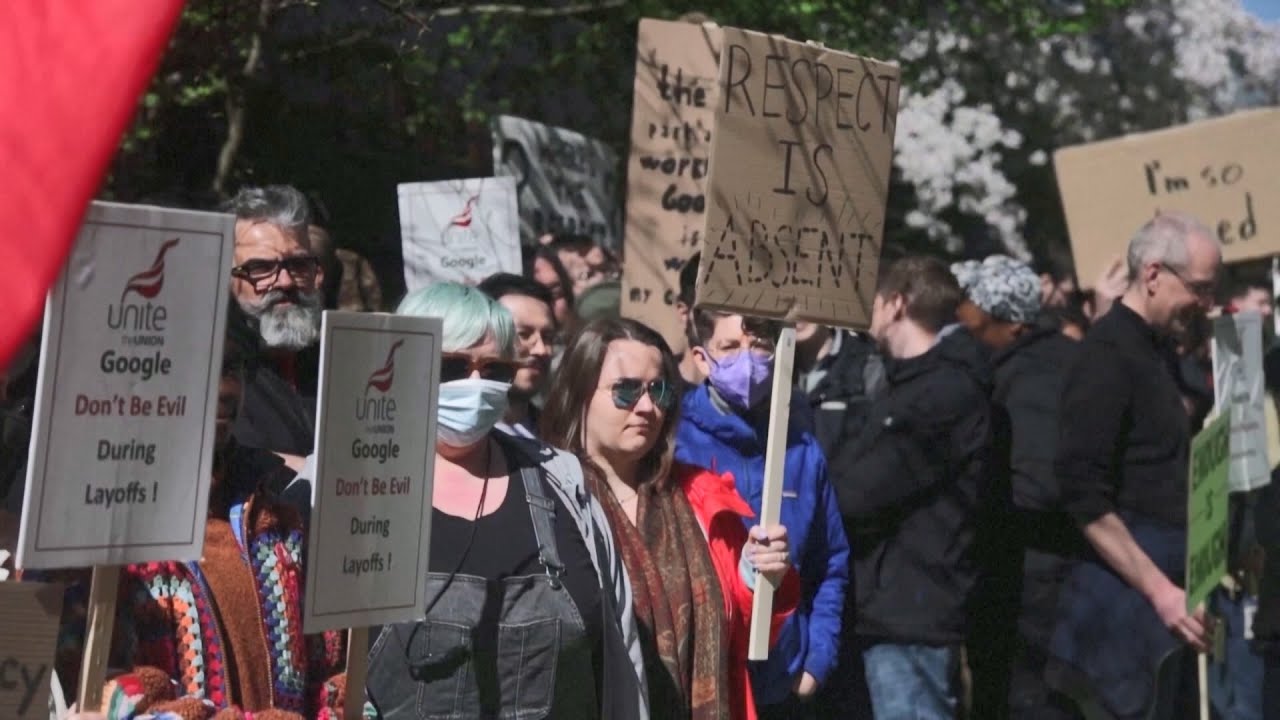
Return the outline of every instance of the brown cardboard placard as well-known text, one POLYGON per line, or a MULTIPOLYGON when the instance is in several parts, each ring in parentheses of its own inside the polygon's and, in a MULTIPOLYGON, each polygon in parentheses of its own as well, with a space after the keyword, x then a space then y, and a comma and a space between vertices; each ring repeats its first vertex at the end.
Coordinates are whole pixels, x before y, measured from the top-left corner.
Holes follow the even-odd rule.
POLYGON ((718 60, 722 31, 716 26, 648 19, 639 22, 630 153, 628 163, 622 315, 646 323, 663 334, 675 353, 684 352, 686 339, 673 308, 679 291, 679 272, 690 256, 700 248, 705 222, 705 191, 718 86, 718 60))
POLYGON ((51 677, 54 671, 55 646, 63 599, 63 586, 31 582, 0 582, 0 638, 4 639, 0 649, 0 671, 4 676, 4 682, 0 682, 0 717, 8 719, 45 718, 49 716, 48 701, 51 677))
POLYGON ((1131 236, 1159 211, 1181 211, 1195 216, 1218 234, 1228 263, 1280 254, 1280 108, 1239 112, 1229 116, 1057 150, 1054 165, 1068 227, 1078 281, 1085 287, 1092 286, 1100 272, 1115 258, 1124 256, 1131 236))
POLYGON ((755 32, 725 27, 707 198, 707 222, 698 287, 698 304, 706 308, 748 315, 863 329, 868 326, 883 235, 900 81, 896 65, 755 32))

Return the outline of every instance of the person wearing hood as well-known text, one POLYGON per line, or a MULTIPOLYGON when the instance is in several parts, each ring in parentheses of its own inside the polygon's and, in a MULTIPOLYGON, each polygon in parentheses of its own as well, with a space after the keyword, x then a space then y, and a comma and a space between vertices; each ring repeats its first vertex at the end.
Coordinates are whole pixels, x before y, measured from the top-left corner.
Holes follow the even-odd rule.
POLYGON ((1085 551, 1084 541, 1069 515, 1061 510, 1061 491, 1053 467, 1058 431, 1058 400, 1066 367, 1078 351, 1078 344, 1057 329, 1036 324, 1042 301, 1040 280, 1029 266, 1005 255, 993 255, 983 260, 955 264, 951 268, 966 296, 957 316, 972 335, 993 353, 994 388, 992 397, 995 425, 997 502, 987 508, 993 521, 980 524, 988 533, 980 544, 986 576, 981 582, 968 649, 974 684, 974 717, 1045 718, 1063 717, 1043 679, 1059 591, 1074 558, 1085 551), (1016 618, 1016 633, 1005 632, 1011 618, 1016 618))
MULTIPOLYGON (((793 399, 788 432, 780 522, 789 530, 792 563, 800 570, 802 591, 799 607, 782 629, 767 661, 752 666, 752 683, 760 718, 805 716, 810 713, 809 702, 836 666, 848 570, 848 542, 827 476, 826 459, 812 431, 802 395, 793 399)), ((677 462, 733 475, 738 492, 758 516, 761 509, 777 324, 698 309, 692 315, 692 355, 706 381, 689 389, 683 399, 683 413, 677 430, 675 456, 677 462)))
POLYGON ((831 458, 832 480, 845 521, 852 532, 856 625, 871 702, 877 720, 954 718, 958 709, 960 657, 968 626, 967 610, 978 575, 975 554, 976 522, 989 479, 992 415, 989 398, 989 370, 977 344, 954 323, 963 293, 947 266, 932 257, 906 257, 891 264, 881 277, 873 303, 870 332, 886 354, 887 391, 871 404, 865 430, 857 440, 843 445, 831 458))

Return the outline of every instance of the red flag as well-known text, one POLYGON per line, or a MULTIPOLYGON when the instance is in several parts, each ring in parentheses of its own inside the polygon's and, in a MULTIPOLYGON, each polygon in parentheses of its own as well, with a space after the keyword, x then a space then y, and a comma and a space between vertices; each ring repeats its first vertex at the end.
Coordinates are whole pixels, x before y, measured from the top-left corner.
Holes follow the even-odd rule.
POLYGON ((0 1, 0 189, 0 273, 0 305, 6 316, 0 327, 0 373, 41 314, 45 295, 66 259, 89 202, 95 196, 108 165, 167 44, 181 11, 182 0, 44 0, 32 1, 0 1))

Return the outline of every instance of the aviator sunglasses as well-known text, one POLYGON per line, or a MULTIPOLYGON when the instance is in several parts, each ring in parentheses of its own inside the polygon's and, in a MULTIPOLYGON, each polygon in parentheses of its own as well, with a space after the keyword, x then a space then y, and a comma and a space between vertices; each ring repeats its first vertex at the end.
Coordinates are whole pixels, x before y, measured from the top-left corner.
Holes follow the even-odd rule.
POLYGON ((670 410, 675 401, 675 391, 671 384, 664 379, 657 379, 647 383, 635 378, 621 378, 605 388, 611 390, 613 403, 617 409, 628 410, 633 409, 646 392, 655 406, 664 411, 670 410))
POLYGON ((509 361, 497 358, 473 358, 469 355, 454 353, 444 353, 441 355, 440 378, 441 383, 469 378, 473 372, 478 372, 482 379, 510 384, 514 379, 518 368, 515 364, 509 361))

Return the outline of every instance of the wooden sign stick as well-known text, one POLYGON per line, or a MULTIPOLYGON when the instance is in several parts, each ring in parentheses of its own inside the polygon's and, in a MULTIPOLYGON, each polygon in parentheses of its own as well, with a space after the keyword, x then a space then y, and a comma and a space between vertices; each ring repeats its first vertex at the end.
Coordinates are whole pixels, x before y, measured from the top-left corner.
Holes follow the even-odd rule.
MULTIPOLYGON (((795 349, 795 327, 789 323, 781 331, 776 346, 772 392, 766 449, 766 461, 760 513, 758 524, 765 527, 779 523, 784 476, 787 433, 789 419, 795 349)), ((757 576, 754 592, 748 654, 748 660, 764 660, 768 658, 772 609, 775 586, 762 576, 757 576)))
POLYGON ((117 565, 95 565, 93 569, 88 607, 85 649, 79 681, 79 691, 77 695, 77 707, 82 712, 100 712, 102 708, 103 690, 109 658, 117 604, 117 593, 121 567, 117 565))
POLYGON ((365 693, 369 648, 369 628, 364 626, 350 628, 348 632, 348 643, 346 659, 346 689, 344 715, 344 720, 362 720, 365 701, 365 693))

